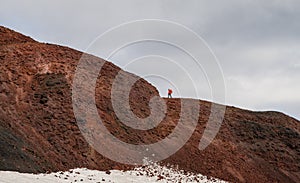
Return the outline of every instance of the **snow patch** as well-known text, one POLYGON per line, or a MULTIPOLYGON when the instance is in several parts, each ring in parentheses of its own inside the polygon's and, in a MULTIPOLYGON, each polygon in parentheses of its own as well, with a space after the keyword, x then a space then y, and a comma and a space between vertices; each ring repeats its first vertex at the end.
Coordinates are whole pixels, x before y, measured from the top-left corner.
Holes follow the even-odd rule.
POLYGON ((0 171, 0 182, 3 183, 82 183, 107 183, 105 182, 114 183, 155 183, 183 183, 187 182, 192 183, 207 183, 211 182, 218 183, 225 183, 225 181, 213 178, 209 178, 200 174, 183 173, 184 171, 177 170, 173 168, 169 168, 165 166, 161 166, 155 163, 147 162, 144 166, 138 167, 131 171, 125 171, 113 170, 104 172, 104 171, 91 170, 84 168, 80 168, 74 169, 64 172, 58 172, 47 174, 34 174, 22 173, 7 171, 0 171))

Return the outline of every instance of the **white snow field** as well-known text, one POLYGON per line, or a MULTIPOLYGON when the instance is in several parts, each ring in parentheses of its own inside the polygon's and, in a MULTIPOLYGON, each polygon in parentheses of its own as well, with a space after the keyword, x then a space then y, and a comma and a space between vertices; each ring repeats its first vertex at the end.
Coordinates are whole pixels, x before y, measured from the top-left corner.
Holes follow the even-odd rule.
POLYGON ((200 174, 184 174, 183 171, 179 171, 169 168, 155 164, 151 164, 153 165, 149 165, 137 168, 131 171, 125 171, 113 170, 105 172, 103 171, 91 170, 83 168, 74 169, 64 172, 58 172, 47 174, 32 174, 22 173, 7 171, 0 171, 0 183, 107 183, 105 182, 114 183, 165 183, 182 182, 180 183, 189 182, 194 182, 207 183, 211 182, 218 183, 225 183, 225 181, 213 178, 208 178, 200 174))

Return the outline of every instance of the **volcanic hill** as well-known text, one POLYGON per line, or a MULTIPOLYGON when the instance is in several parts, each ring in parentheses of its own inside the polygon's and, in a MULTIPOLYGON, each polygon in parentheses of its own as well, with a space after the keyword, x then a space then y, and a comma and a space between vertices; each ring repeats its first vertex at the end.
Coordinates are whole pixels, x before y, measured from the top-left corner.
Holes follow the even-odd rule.
MULTIPOLYGON (((83 53, 70 48, 51 44, 40 43, 28 37, 7 28, 0 26, 0 170, 8 170, 34 173, 65 170, 81 167, 100 170, 121 169, 129 169, 133 167, 115 162, 103 156, 96 151, 87 143, 78 126, 73 112, 72 101, 72 84, 76 67, 83 53)), ((188 172, 199 173, 233 182, 300 182, 300 125, 299 121, 279 112, 255 112, 226 106, 226 112, 221 128, 213 142, 203 151, 199 150, 198 146, 210 114, 211 102, 198 100, 200 107, 198 123, 193 135, 180 150, 160 163, 172 165, 188 172)), ((132 144, 149 144, 161 140, 171 133, 179 120, 181 99, 164 99, 167 104, 167 113, 161 124, 154 128, 146 131, 133 129, 123 124, 116 115, 112 106, 110 92, 115 76, 122 70, 110 62, 94 57, 104 64, 96 84, 95 99, 99 114, 108 130, 115 136, 121 140, 132 144)), ((141 117, 146 117, 150 114, 149 101, 154 96, 159 96, 157 89, 146 81, 140 78, 133 86, 130 92, 130 105, 134 114, 141 117)), ((123 71, 125 76, 132 76, 134 75, 123 71)))

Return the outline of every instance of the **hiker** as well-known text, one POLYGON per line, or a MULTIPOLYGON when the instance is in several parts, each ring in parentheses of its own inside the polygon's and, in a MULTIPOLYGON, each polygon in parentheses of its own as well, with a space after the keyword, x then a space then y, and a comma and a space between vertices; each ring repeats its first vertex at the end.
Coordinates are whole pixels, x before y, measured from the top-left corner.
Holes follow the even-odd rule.
POLYGON ((172 89, 168 89, 168 98, 172 98, 172 91, 173 93, 172 89))

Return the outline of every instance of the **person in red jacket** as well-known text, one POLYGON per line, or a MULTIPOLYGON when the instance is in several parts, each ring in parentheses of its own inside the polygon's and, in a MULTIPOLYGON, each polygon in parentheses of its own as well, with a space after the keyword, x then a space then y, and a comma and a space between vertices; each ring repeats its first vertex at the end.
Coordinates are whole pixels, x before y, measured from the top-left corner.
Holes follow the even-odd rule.
POLYGON ((172 89, 168 89, 168 98, 172 98, 172 91, 173 93, 172 89))

